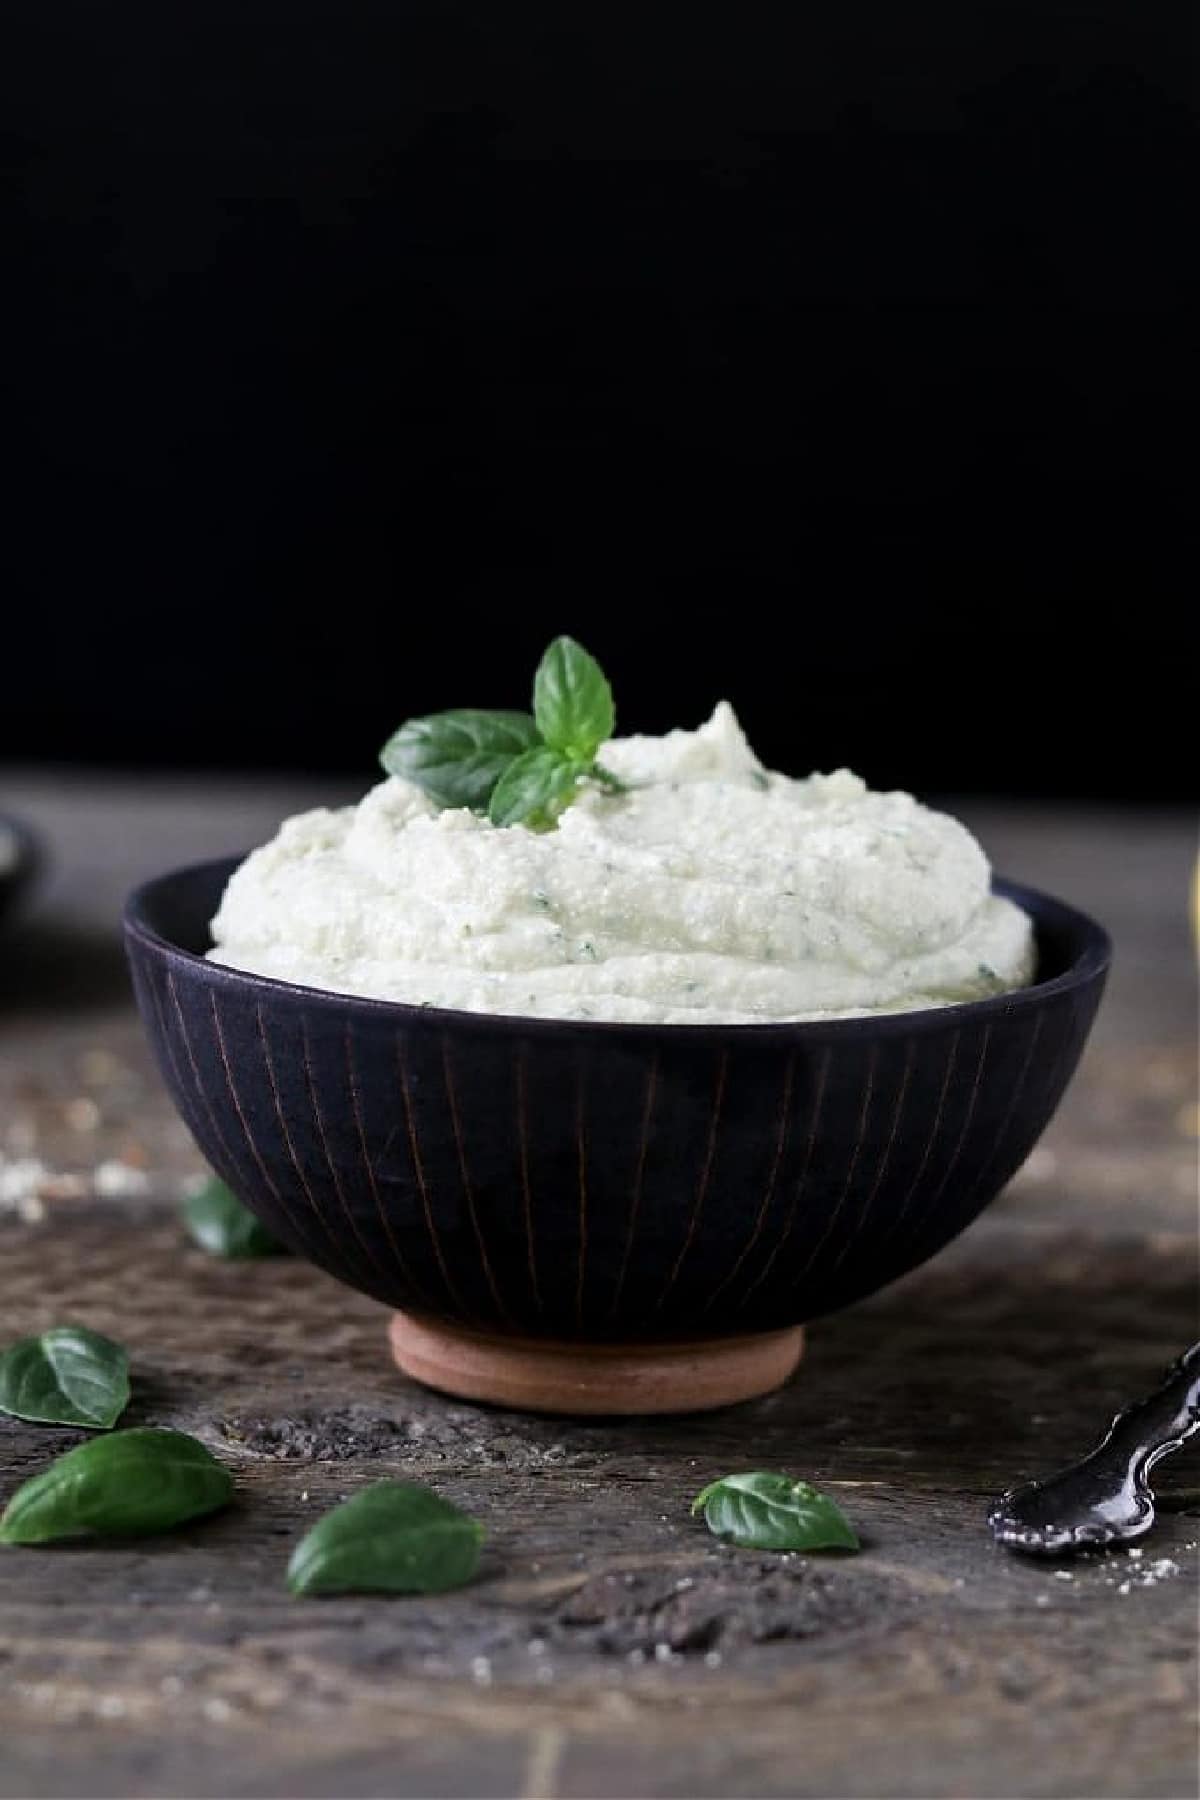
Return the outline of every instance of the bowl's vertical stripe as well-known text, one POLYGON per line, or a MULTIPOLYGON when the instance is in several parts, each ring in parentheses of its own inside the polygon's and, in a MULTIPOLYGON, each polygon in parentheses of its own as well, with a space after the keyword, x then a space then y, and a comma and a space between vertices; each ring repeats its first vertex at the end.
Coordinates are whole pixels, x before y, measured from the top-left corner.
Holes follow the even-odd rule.
POLYGON ((341 1211, 362 1253, 360 1265, 366 1269, 369 1286, 387 1285, 386 1275, 372 1247, 364 1238, 346 1196, 335 1160, 331 1154, 325 1124, 318 1097, 312 1061, 307 1019, 301 1015, 301 1048, 303 1076, 317 1137, 341 1211))
POLYGON ((744 1310, 753 1295, 766 1279, 790 1236, 797 1216, 798 1206, 806 1184, 818 1130, 833 1057, 832 1045, 827 1045, 821 1054, 815 1086, 803 1163, 793 1188, 791 1200, 782 1231, 768 1255, 763 1267, 743 1294, 737 1306, 738 1311, 744 1310))
POLYGON ((713 1095, 705 1155, 690 1214, 684 1241, 656 1303, 654 1311, 661 1310, 693 1243, 704 1202, 710 1183, 715 1159, 728 1071, 728 1051, 722 1051, 719 1057, 713 1095))
POLYGON ((871 1105, 874 1093, 879 1051, 878 1042, 871 1042, 856 1125, 854 1142, 837 1200, 830 1210, 824 1228, 803 1266, 790 1285, 793 1289, 801 1285, 819 1259, 836 1226, 854 1183, 861 1154, 867 1135, 871 1105))
MULTIPOLYGON (((1025 1052, 1006 1106, 990 1147, 965 1193, 956 1212, 956 1218, 968 1222, 974 1213, 974 1196, 995 1164, 1001 1148, 1007 1136, 1024 1090, 1042 1028, 1044 1013, 1038 1011, 1034 1016, 1032 1031, 1028 1032, 1025 1052)), ((928 1214, 923 1225, 913 1235, 910 1249, 905 1259, 906 1266, 912 1266, 915 1252, 920 1259, 919 1247, 926 1238, 928 1225, 934 1222, 928 1214)))
POLYGON ((575 1104, 575 1127, 579 1214, 578 1257, 575 1302, 576 1322, 582 1334, 584 1326, 583 1308, 588 1237, 588 1195, 586 1109, 586 1082, 587 1066, 585 1058, 581 1053, 578 1067, 575 1104))
POLYGON ((345 1267, 341 1247, 330 1228, 312 1190, 297 1154, 287 1121, 278 1085, 261 1006, 256 1004, 255 1016, 264 1069, 282 1139, 287 1155, 311 1212, 333 1249, 335 1262, 341 1267, 345 1267))
POLYGON ((1033 1016, 1033 1029, 1029 1034, 1024 1058, 990 1149, 980 1166, 964 1201, 967 1208, 993 1166, 1008 1132, 1024 1089, 1044 1020, 1044 1013, 1039 1009, 1033 1016))
POLYGON ((949 1088, 956 1063, 962 1029, 956 1029, 949 1044, 943 1078, 934 1115, 924 1150, 914 1175, 882 1241, 890 1241, 903 1221, 915 1195, 923 1180, 940 1133, 949 1088))
MULTIPOLYGON (((191 1088, 183 1081, 171 1034, 168 1026, 160 988, 149 974, 140 972, 135 964, 135 986, 139 992, 148 994, 158 1029, 158 1039, 164 1047, 175 1087, 174 1098, 193 1136, 202 1150, 204 1133, 191 1088)), ((233 1174, 236 1166, 230 1160, 226 1176, 233 1174)), ((210 1151, 204 1151, 205 1155, 216 1165, 210 1151)), ((220 1152, 224 1161, 228 1152, 220 1152)))
POLYGON ((515 1105, 517 1128, 518 1156, 529 1275, 534 1303, 539 1314, 544 1311, 537 1270, 533 1216, 533 1201, 529 1157, 528 1118, 528 1045, 523 1041, 518 1048, 515 1059, 515 1105))
POLYGON ((469 1171, 452 1067, 448 1036, 441 1037, 441 1057, 444 1085, 450 1116, 464 1198, 476 1243, 483 1272, 500 1320, 510 1326, 514 1323, 497 1285, 479 1220, 473 1186, 469 1171))
POLYGON ((642 1197, 651 1123, 654 1111, 659 1075, 660 1051, 654 1050, 647 1076, 644 1101, 641 1116, 635 1170, 625 1240, 609 1317, 616 1317, 621 1300, 636 1232, 642 1197))
MULTIPOLYGON (((209 1119, 212 1134, 221 1148, 221 1153, 231 1172, 238 1171, 244 1184, 246 1175, 241 1175, 241 1161, 234 1154, 219 1120, 212 1099, 200 1073, 200 1066, 184 1013, 184 1009, 175 986, 175 977, 171 971, 167 969, 167 991, 171 997, 171 1003, 175 1008, 175 1016, 180 1027, 180 1037, 189 1066, 193 1072, 193 1083, 209 1119)), ((255 1164, 263 1176, 264 1181, 279 1203, 279 1207, 286 1218, 292 1220, 298 1237, 306 1244, 311 1244, 311 1239, 293 1218, 277 1189, 263 1167, 263 1161, 252 1138, 246 1127, 236 1089, 228 1072, 228 1059, 225 1055, 225 1045, 219 1034, 219 1020, 218 1023, 218 1046, 225 1071, 229 1093, 246 1141, 246 1145, 254 1155, 255 1164)), ((345 1264, 337 1254, 335 1245, 335 1263, 339 1270, 344 1272, 345 1264)), ((246 1183, 246 1188, 250 1188, 253 1183, 246 1183)), ((216 999, 212 998, 212 1004, 216 1005, 216 999)))
MULTIPOLYGON (((1036 1123, 1025 1132, 1029 1147, 1040 1140, 1058 1099, 1063 1068, 1069 1058, 1072 1045, 1071 1023, 1075 1015, 1075 1004, 1072 998, 1065 1009, 1068 1021, 1052 1057, 1043 1087, 1046 1099, 1036 1118, 1036 1123)), ((925 1229, 917 1229, 904 1256, 904 1267, 911 1267, 926 1259, 934 1250, 923 1248, 930 1238, 929 1225, 933 1225, 942 1241, 962 1228, 972 1215, 971 1201, 984 1176, 981 1169, 952 1220, 938 1220, 931 1210, 925 1220, 925 1229)), ((1045 1013, 1039 1011, 1036 1015, 1025 1057, 999 1130, 987 1157, 985 1170, 990 1171, 999 1159, 1002 1165, 1008 1156, 999 1157, 999 1152, 1013 1118, 1030 1069, 1045 1013)))
POLYGON ((434 1256, 449 1299, 460 1315, 469 1319, 471 1315, 450 1276, 435 1223, 430 1194, 412 1101, 405 1048, 402 1037, 396 1037, 396 1061, 414 1176, 422 1204, 423 1213, 434 1256))
MULTIPOLYGON (((923 1210, 924 1218, 934 1212, 963 1154, 976 1112, 983 1074, 989 1051, 991 1028, 990 1023, 985 1023, 979 1041, 979 1051, 971 1088, 960 1131, 953 1150, 936 1188, 923 1210)), ((919 1239, 923 1227, 919 1222, 914 1225, 913 1238, 919 1239)))
POLYGON ((170 1032, 168 1031, 158 984, 135 963, 132 968, 135 990, 139 996, 147 995, 153 1010, 160 1040, 163 1045, 170 1067, 171 1075, 183 1109, 194 1135, 194 1128, 191 1124, 192 1111, 189 1094, 187 1104, 183 1099, 185 1089, 170 1032))
POLYGON ((390 1219, 383 1205, 365 1131, 361 1095, 355 1062, 353 1028, 351 1020, 347 1018, 344 1030, 344 1049, 348 1086, 357 1137, 361 1152, 363 1170, 381 1228, 391 1251, 402 1285, 420 1300, 424 1299, 395 1238, 390 1219))
POLYGON ((215 991, 210 990, 209 997, 215 1039, 222 1069, 232 1104, 244 1137, 264 1184, 298 1236, 306 1242, 307 1237, 268 1169, 252 1130, 232 1075, 222 1021, 215 991))
POLYGON ((775 1191, 790 1132, 796 1055, 794 1051, 789 1054, 785 1067, 780 1103, 774 1153, 763 1195, 750 1234, 732 1266, 704 1304, 702 1310, 708 1311, 724 1291, 736 1278, 761 1235, 775 1191))
POLYGON ((906 1042, 903 1070, 894 1100, 892 1118, 886 1141, 878 1162, 874 1179, 862 1206, 855 1230, 846 1240, 830 1271, 834 1273, 841 1265, 846 1255, 862 1234, 880 1188, 896 1142, 912 1073, 916 1049, 915 1042, 911 1039, 906 1042))
MULTIPOLYGON (((175 1095, 176 1103, 195 1140, 213 1169, 234 1190, 244 1182, 243 1173, 216 1121, 211 1107, 206 1104, 210 1129, 206 1132, 200 1111, 196 1104, 196 1091, 205 1097, 197 1079, 192 1085, 184 1082, 173 1042, 173 1035, 168 1024, 162 989, 147 975, 144 982, 145 990, 149 993, 160 1035, 177 1088, 175 1095)), ((166 985, 172 979, 168 970, 166 985)))
POLYGON ((1059 1011, 1063 1015, 1060 1039, 1051 1064, 1042 1083, 1042 1102, 1035 1116, 1036 1123, 1030 1134, 1030 1145, 1040 1140, 1065 1092, 1064 1068, 1073 1064, 1077 1059, 1091 1014, 1080 1031, 1080 1009, 1077 995, 1067 995, 1059 1011))
POLYGON ((177 1020, 180 1038, 191 1069, 195 1090, 200 1095, 213 1134, 230 1169, 235 1170, 239 1168, 238 1159, 234 1156, 217 1117, 211 1099, 203 1082, 174 981, 173 973, 168 969, 166 982, 177 1020))

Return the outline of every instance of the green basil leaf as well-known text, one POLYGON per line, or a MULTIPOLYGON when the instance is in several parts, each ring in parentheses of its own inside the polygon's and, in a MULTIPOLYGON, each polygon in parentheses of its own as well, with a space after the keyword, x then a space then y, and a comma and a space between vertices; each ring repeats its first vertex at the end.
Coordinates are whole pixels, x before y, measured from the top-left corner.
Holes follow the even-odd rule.
POLYGON ((385 771, 414 783, 440 806, 485 810, 498 780, 512 761, 537 743, 537 729, 531 715, 522 712, 457 709, 406 721, 384 747, 379 756, 385 771))
POLYGON ((172 1430, 137 1428, 96 1437, 59 1457, 46 1471, 26 1482, 12 1497, 0 1519, 0 1543, 29 1545, 87 1536, 139 1536, 165 1531, 226 1504, 234 1489, 231 1474, 194 1438, 172 1430))
POLYGON ((215 1178, 184 1201, 181 1210, 186 1227, 196 1243, 212 1255, 228 1259, 247 1259, 287 1253, 285 1248, 239 1200, 223 1182, 215 1178))
POLYGON ((693 1513, 703 1510, 709 1529, 716 1535, 738 1546, 757 1549, 809 1551, 834 1548, 854 1551, 860 1548, 858 1537, 836 1504, 809 1484, 774 1472, 732 1474, 705 1487, 692 1506, 693 1513))
POLYGON ((432 1593, 464 1585, 477 1570, 483 1528, 452 1505, 420 1485, 383 1480, 369 1486, 322 1517, 296 1547, 288 1566, 287 1583, 293 1595, 353 1592, 432 1593))
POLYGON ((108 1338, 79 1326, 63 1326, 20 1340, 0 1355, 0 1411, 30 1422, 64 1424, 106 1429, 113 1426, 130 1400, 128 1355, 123 1347, 108 1338))
POLYGON ((595 659, 569 636, 560 636, 549 645, 536 672, 534 686, 534 714, 539 732, 548 745, 576 761, 590 764, 600 746, 614 734, 615 712, 611 687, 595 659))
POLYGON ((587 768, 547 746, 539 746, 525 752, 511 764, 496 786, 489 807, 489 817, 494 825, 506 826, 522 823, 537 831, 549 828, 572 799, 587 768))

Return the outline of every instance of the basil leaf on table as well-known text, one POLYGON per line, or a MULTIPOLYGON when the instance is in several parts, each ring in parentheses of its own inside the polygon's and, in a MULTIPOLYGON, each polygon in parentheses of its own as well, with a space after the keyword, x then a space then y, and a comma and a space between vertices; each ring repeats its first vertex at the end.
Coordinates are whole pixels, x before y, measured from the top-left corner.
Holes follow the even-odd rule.
POLYGON ((596 660, 570 636, 560 636, 551 643, 540 661, 534 680, 534 712, 537 728, 546 744, 579 763, 590 764, 600 746, 614 734, 615 710, 611 686, 596 660))
POLYGON ((384 1479, 369 1486, 322 1517, 296 1547, 288 1566, 287 1583, 293 1595, 352 1592, 431 1593, 462 1586, 477 1571, 483 1528, 444 1499, 421 1486, 384 1479))
POLYGON ((231 1475, 195 1438, 172 1430, 139 1427, 94 1438, 59 1457, 45 1472, 29 1480, 13 1495, 0 1519, 0 1544, 30 1545, 88 1536, 139 1536, 162 1532, 226 1505, 234 1489, 231 1475))
POLYGON ((855 1551, 861 1548, 857 1535, 834 1501, 808 1484, 777 1473, 757 1472, 730 1475, 707 1486, 693 1503, 692 1512, 702 1511, 712 1533, 738 1546, 758 1549, 808 1551, 836 1548, 855 1551))
POLYGON ((121 1344, 80 1326, 60 1326, 16 1342, 0 1355, 0 1411, 29 1422, 76 1425, 105 1430, 112 1427, 129 1402, 130 1392, 128 1355, 121 1344))
POLYGON ((285 1248, 223 1182, 215 1178, 184 1201, 181 1210, 185 1224, 192 1238, 209 1254, 231 1260, 256 1258, 287 1253, 285 1248))
POLYGON ((559 751, 546 746, 539 746, 526 752, 512 763, 497 785, 489 806, 489 818, 497 827, 522 823, 536 830, 548 829, 570 802, 581 779, 587 772, 585 767, 567 758, 559 751))
POLYGON ((534 718, 526 712, 456 709, 406 721, 385 745, 380 759, 387 773, 412 781, 440 806, 485 810, 498 780, 513 761, 539 741, 534 718))

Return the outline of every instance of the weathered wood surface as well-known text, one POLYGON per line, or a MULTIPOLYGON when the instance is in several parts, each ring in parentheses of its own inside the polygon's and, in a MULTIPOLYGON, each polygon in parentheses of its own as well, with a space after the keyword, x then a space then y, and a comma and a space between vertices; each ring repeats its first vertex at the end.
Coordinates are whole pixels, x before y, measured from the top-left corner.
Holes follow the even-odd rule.
MULTIPOLYGON (((995 1551, 982 1524, 989 1495, 1084 1448, 1101 1424, 1197 1334, 1194 992, 1185 913, 1191 825, 1164 817, 975 814, 1000 867, 1093 907, 1117 934, 1119 967, 1084 1069, 1051 1132, 1005 1197, 957 1246, 886 1294, 814 1329, 801 1376, 775 1398, 710 1418, 614 1424, 534 1420, 441 1402, 389 1370, 379 1309, 294 1261, 222 1266, 183 1244, 172 1206, 197 1159, 150 1072, 127 996, 113 926, 120 893, 136 874, 249 843, 300 796, 293 788, 212 783, 94 787, 32 776, 0 787, 0 804, 32 816, 56 842, 39 908, 0 951, 0 1295, 4 1338, 71 1317, 119 1335, 131 1346, 138 1381, 132 1419, 191 1429, 237 1466, 240 1500, 226 1516, 146 1545, 0 1555, 0 1795, 1189 1796, 1196 1793, 1196 1646, 1200 1457, 1187 1450, 1162 1468, 1163 1522, 1140 1556, 1035 1566, 995 1551), (291 1602, 281 1582, 290 1543, 323 1506, 383 1473, 429 1479, 488 1525, 484 1575, 471 1589, 433 1600, 291 1602), (857 1560, 781 1559, 719 1548, 686 1509, 701 1482, 734 1467, 783 1467, 831 1489, 861 1526, 867 1549, 857 1560), (24 1202, 18 1159, 45 1163, 43 1218, 24 1202)), ((0 1421, 0 1494, 79 1435, 0 1421)))

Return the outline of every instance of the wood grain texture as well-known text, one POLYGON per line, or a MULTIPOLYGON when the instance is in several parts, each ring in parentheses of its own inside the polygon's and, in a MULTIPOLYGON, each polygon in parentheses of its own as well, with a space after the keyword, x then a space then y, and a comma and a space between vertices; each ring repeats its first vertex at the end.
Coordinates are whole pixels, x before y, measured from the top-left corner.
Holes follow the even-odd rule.
MULTIPOLYGON (((1118 940, 1114 980, 1079 1079, 1049 1133, 1000 1204, 936 1261, 865 1305, 815 1326, 796 1382, 768 1399, 706 1418, 564 1423, 446 1403, 401 1380, 387 1358, 384 1311, 301 1263, 216 1264, 181 1239, 172 1206, 197 1159, 146 1061, 116 946, 116 901, 134 875, 250 842, 303 794, 239 784, 70 785, 36 774, 0 793, 52 835, 56 867, 36 912, 0 948, 0 1167, 39 1157, 49 1174, 41 1220, 0 1211, 0 1302, 5 1337, 75 1318, 130 1344, 137 1396, 128 1420, 191 1429, 236 1468, 240 1500, 228 1514, 148 1545, 3 1554, 0 1567, 0 1795, 361 1796, 1186 1796, 1194 1794, 1200 1454, 1192 1448, 1162 1467, 1163 1521, 1142 1554, 1041 1567, 994 1551, 982 1522, 990 1495, 1073 1454, 1196 1333, 1194 992, 1185 912, 1191 824, 1164 818, 982 815, 974 819, 1000 866, 1100 913, 1118 940), (489 1540, 480 1580, 440 1599, 290 1601, 282 1579, 291 1543, 324 1506, 383 1474, 426 1480, 485 1522, 489 1540), (720 1548, 686 1510, 705 1480, 752 1465, 783 1468, 830 1488, 863 1532, 857 1560, 780 1559, 720 1548)), ((0 1420, 0 1494, 81 1435, 0 1420)))

